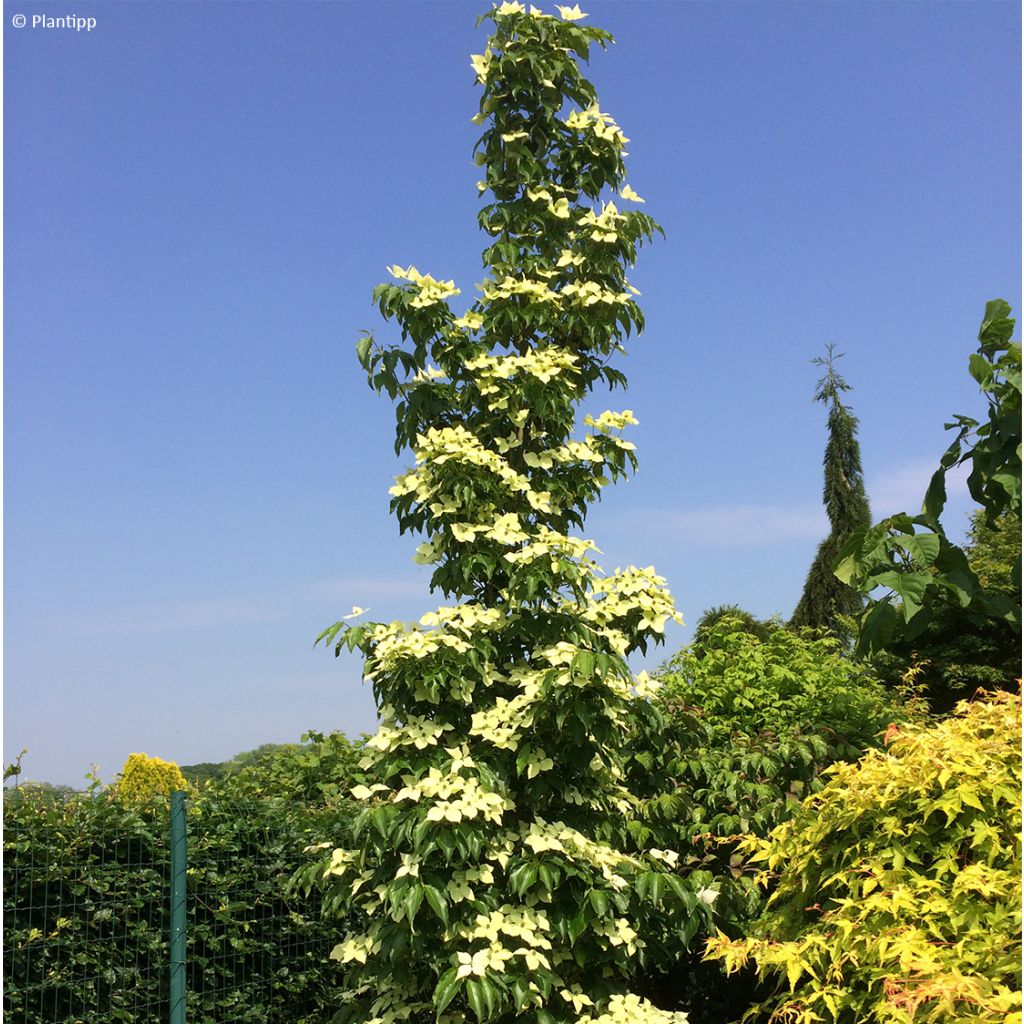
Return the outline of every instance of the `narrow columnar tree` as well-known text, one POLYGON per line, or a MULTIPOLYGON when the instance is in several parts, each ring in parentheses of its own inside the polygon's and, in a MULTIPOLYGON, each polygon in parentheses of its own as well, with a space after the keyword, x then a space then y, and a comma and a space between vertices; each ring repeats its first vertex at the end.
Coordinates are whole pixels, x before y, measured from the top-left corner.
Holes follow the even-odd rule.
POLYGON ((825 357, 816 357, 812 363, 825 367, 825 375, 819 380, 814 398, 828 406, 828 439, 825 451, 823 500, 831 526, 829 535, 822 541, 806 578, 803 593, 791 620, 790 626, 825 628, 833 632, 841 631, 840 617, 860 614, 864 600, 857 590, 840 581, 834 574, 840 548, 853 533, 870 525, 870 509, 864 485, 859 444, 856 437, 858 422, 850 408, 841 401, 842 393, 851 389, 843 377, 836 372, 835 361, 841 357, 830 343, 825 357))
POLYGON ((683 1020, 631 994, 633 976, 664 963, 710 921, 714 893, 703 880, 674 873, 676 854, 649 848, 621 769, 630 738, 629 704, 653 684, 628 670, 626 655, 660 640, 674 604, 654 570, 631 567, 605 576, 592 559, 595 544, 572 534, 603 487, 635 467, 634 446, 620 435, 635 419, 629 410, 578 419, 578 403, 596 387, 625 384, 611 361, 643 319, 625 271, 659 228, 648 215, 620 205, 644 203, 624 179, 624 136, 579 70, 591 46, 610 43, 609 33, 583 24, 579 8, 559 7, 560 17, 505 2, 483 17, 494 25, 486 50, 471 61, 483 94, 475 122, 485 127, 476 149, 485 201, 478 220, 489 237, 479 298, 461 315, 448 305, 460 289, 411 267, 389 267, 394 282, 377 286, 375 300, 402 339, 395 345, 364 336, 356 351, 373 387, 397 401, 397 451, 410 450, 416 463, 391 489, 399 529, 424 536, 415 560, 433 566, 432 587, 451 602, 413 623, 334 624, 322 637, 329 644, 362 652, 382 717, 363 764, 368 781, 351 792, 364 805, 348 837, 325 853, 325 879, 350 929, 333 954, 345 967, 343 1019, 378 1024, 393 1021, 591 1022, 683 1020))

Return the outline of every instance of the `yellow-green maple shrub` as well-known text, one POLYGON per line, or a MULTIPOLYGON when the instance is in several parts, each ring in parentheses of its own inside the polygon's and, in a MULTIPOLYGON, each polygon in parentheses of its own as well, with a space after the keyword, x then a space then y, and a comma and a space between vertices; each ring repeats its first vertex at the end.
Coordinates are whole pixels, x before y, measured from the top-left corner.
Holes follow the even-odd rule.
POLYGON ((630 990, 644 968, 671 960, 712 913, 696 894, 702 882, 674 873, 676 854, 644 846, 636 799, 623 783, 632 701, 651 681, 632 677, 625 656, 662 639, 665 623, 678 613, 653 568, 600 572, 593 542, 572 534, 603 487, 635 466, 634 446, 620 435, 636 419, 628 409, 578 419, 577 406, 595 387, 626 382, 610 362, 643 319, 625 272, 658 226, 634 206, 644 201, 625 181, 623 134, 581 74, 577 61, 611 40, 576 7, 559 7, 559 18, 519 3, 504 3, 483 17, 495 26, 484 53, 471 58, 483 94, 478 115, 483 229, 490 236, 480 297, 461 316, 448 305, 461 289, 414 267, 389 267, 394 280, 373 293, 383 315, 399 327, 401 343, 383 346, 368 334, 356 348, 372 386, 397 400, 396 451, 411 450, 417 464, 390 491, 401 531, 424 534, 416 560, 433 566, 431 586, 453 602, 411 623, 334 624, 323 640, 363 653, 382 719, 362 762, 368 781, 351 789, 363 806, 348 836, 329 846, 323 870, 331 904, 353 924, 332 955, 346 967, 340 1021, 499 1021, 505 1024, 598 1024, 684 1021, 684 1015, 664 1013, 630 990))
POLYGON ((116 790, 118 797, 125 801, 138 802, 145 802, 159 796, 168 796, 175 791, 186 791, 190 788, 177 763, 142 753, 131 753, 127 759, 116 782, 116 790))
POLYGON ((1012 1024, 1021 1022, 1021 696, 999 694, 959 705, 954 716, 937 724, 891 727, 888 749, 869 752, 860 763, 836 766, 825 789, 809 798, 796 818, 778 827, 767 839, 748 839, 746 851, 766 867, 764 880, 776 886, 766 912, 747 938, 733 941, 721 935, 709 942, 708 956, 722 961, 729 972, 753 961, 762 976, 779 976, 778 995, 749 1014, 753 1019, 790 1024, 911 1024, 1012 1024))

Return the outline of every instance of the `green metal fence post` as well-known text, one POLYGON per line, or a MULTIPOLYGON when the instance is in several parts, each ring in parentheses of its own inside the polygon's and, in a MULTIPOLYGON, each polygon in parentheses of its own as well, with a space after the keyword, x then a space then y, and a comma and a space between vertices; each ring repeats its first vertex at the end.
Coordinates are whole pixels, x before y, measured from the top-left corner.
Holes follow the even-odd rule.
POLYGON ((185 958, 186 952, 186 881, 187 859, 185 802, 186 793, 179 791, 171 794, 170 831, 170 960, 169 968, 170 1006, 169 1024, 185 1024, 186 1014, 185 958))

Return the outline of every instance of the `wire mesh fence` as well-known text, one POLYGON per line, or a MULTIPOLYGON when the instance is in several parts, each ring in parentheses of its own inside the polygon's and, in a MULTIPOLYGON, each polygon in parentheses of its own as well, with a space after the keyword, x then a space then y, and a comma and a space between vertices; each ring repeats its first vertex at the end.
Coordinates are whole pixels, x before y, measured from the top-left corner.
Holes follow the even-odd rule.
POLYGON ((317 895, 304 896, 288 887, 293 873, 306 862, 304 847, 329 837, 340 811, 311 810, 293 802, 199 797, 186 801, 187 861, 185 875, 184 1017, 173 1016, 170 983, 170 896, 172 876, 169 803, 166 798, 144 805, 123 804, 107 791, 65 798, 7 792, 4 801, 4 1024, 173 1024, 185 1018, 189 1024, 296 1024, 313 1015, 321 1019, 333 981, 327 957, 339 927, 323 921, 317 895))
POLYGON ((121 814, 112 800, 52 799, 15 793, 4 798, 4 1024, 43 1022, 157 1021, 167 1000, 165 958, 167 886, 169 867, 167 827, 158 814, 131 810, 121 814))

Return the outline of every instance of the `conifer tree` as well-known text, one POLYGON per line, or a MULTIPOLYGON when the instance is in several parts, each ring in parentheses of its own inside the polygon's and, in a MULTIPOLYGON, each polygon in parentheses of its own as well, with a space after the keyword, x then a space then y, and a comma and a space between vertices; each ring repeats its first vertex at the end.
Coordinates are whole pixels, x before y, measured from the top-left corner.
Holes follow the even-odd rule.
POLYGON ((330 898, 349 930, 332 955, 345 966, 343 1020, 376 1023, 470 1020, 545 1024, 683 1021, 631 993, 636 975, 673 959, 698 930, 710 929, 714 891, 703 877, 675 873, 676 853, 648 848, 649 834, 623 781, 634 694, 646 695, 653 682, 628 670, 626 655, 661 640, 674 603, 653 568, 600 572, 591 541, 571 534, 604 486, 635 468, 634 447, 620 432, 636 420, 629 409, 577 420, 576 406, 594 388, 626 383, 611 361, 643 318, 625 271, 659 228, 647 214, 619 206, 645 201, 625 182, 623 133, 601 106, 577 62, 612 40, 576 7, 559 7, 560 18, 508 1, 483 16, 494 23, 486 50, 471 61, 483 94, 475 122, 485 127, 476 149, 485 203, 478 218, 489 239, 480 297, 460 316, 448 304, 460 291, 453 282, 398 265, 373 295, 385 319, 397 325, 400 342, 384 345, 368 334, 356 348, 372 386, 397 402, 396 450, 410 450, 417 464, 390 491, 400 530, 424 536, 415 559, 433 566, 431 585, 451 602, 412 623, 336 623, 321 636, 326 643, 363 653, 382 719, 362 764, 367 781, 351 791, 363 806, 347 836, 329 845, 323 869, 330 898))
POLYGON ((835 361, 843 355, 834 353, 834 345, 828 344, 826 357, 817 357, 811 362, 825 368, 825 374, 818 382, 814 398, 828 406, 828 439, 825 451, 823 500, 831 526, 830 534, 822 541, 806 578, 803 593, 790 623, 792 627, 825 628, 834 633, 841 632, 841 617, 860 614, 864 601, 859 592, 834 576, 840 548, 855 531, 870 526, 870 509, 863 481, 860 450, 856 435, 858 422, 840 396, 851 388, 835 370, 835 361))

